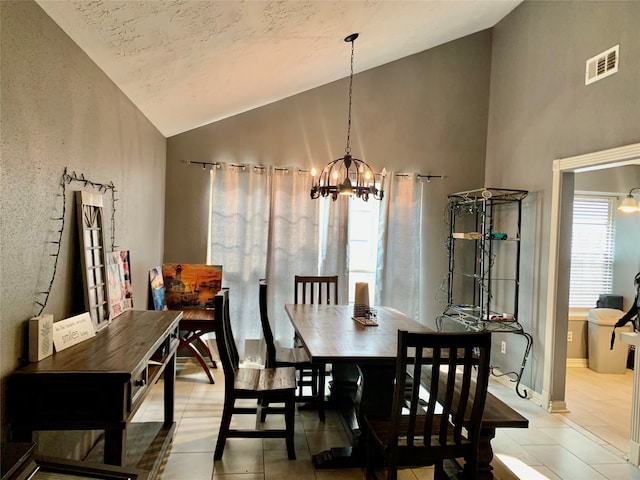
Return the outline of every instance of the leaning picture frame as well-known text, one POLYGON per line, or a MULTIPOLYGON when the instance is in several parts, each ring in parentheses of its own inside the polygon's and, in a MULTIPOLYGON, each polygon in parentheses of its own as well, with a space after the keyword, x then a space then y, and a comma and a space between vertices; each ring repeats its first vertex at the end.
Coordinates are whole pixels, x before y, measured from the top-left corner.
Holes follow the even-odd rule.
POLYGON ((215 265, 176 263, 163 263, 162 270, 167 308, 171 310, 180 309, 214 309, 214 299, 216 294, 221 289, 222 275, 222 265, 215 265))
POLYGON ((164 283, 162 271, 162 265, 150 268, 149 274, 150 288, 150 308, 152 307, 156 310, 167 310, 167 308, 164 283))
POLYGON ((130 256, 129 251, 115 251, 106 254, 108 293, 110 318, 114 318, 124 312, 133 308, 133 304, 130 268, 130 256))

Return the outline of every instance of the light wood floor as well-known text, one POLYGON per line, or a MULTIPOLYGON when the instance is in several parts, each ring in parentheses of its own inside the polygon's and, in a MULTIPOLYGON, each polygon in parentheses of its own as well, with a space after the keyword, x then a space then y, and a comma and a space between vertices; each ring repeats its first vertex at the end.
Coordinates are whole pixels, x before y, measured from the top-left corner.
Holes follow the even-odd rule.
POLYGON ((597 373, 587 368, 567 368, 566 393, 565 397, 570 413, 564 414, 569 419, 623 452, 627 452, 630 436, 631 405, 633 376, 633 370, 627 370, 625 374, 605 374, 597 373))

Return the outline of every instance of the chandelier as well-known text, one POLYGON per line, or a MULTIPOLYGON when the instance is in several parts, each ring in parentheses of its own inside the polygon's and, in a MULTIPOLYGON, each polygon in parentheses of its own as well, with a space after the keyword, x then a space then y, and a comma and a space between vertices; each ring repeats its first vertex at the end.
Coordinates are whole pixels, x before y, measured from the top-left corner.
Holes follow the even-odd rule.
POLYGON ((327 164, 318 177, 315 167, 311 172, 314 184, 311 189, 310 195, 312 199, 331 196, 334 201, 341 195, 355 196, 367 202, 370 196, 377 200, 381 200, 384 194, 383 183, 387 172, 384 168, 381 174, 380 189, 376 188, 376 175, 368 164, 362 160, 352 157, 350 145, 350 137, 352 113, 352 96, 354 52, 354 42, 358 37, 359 33, 353 33, 343 40, 351 43, 351 64, 349 90, 347 137, 346 142, 345 155, 327 164))
POLYGON ((640 212, 640 206, 633 196, 634 191, 640 191, 640 187, 633 187, 629 192, 618 208, 618 210, 624 213, 629 213, 640 212))

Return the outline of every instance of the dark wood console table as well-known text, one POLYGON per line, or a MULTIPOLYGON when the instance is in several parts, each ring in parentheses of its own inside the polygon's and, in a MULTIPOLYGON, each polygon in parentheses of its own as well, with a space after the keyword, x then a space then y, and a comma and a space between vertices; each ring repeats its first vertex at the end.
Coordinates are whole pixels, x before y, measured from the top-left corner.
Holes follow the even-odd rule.
POLYGON ((163 456, 170 443, 175 426, 174 421, 175 360, 179 339, 179 323, 183 313, 179 311, 126 311, 114 319, 94 337, 37 362, 24 365, 9 376, 8 401, 9 416, 14 441, 31 442, 33 430, 104 430, 104 464, 127 465, 157 473, 163 456), (164 377, 164 423, 131 424, 151 430, 144 435, 151 437, 150 448, 131 464, 126 449, 127 427, 152 386, 163 375, 164 377))

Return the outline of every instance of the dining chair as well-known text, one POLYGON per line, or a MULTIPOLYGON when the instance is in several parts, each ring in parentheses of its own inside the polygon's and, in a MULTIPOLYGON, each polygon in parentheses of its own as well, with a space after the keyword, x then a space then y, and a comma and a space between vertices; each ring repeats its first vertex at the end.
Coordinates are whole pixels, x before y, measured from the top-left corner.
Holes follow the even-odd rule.
MULTIPOLYGON (((334 305, 338 304, 338 291, 339 284, 337 275, 333 276, 310 276, 294 275, 294 304, 319 304, 334 305)), ((299 383, 300 395, 303 388, 310 387, 312 392, 311 396, 313 400, 316 390, 320 396, 311 405, 317 405, 322 407, 322 417, 324 417, 324 396, 327 373, 327 364, 315 364, 310 368, 303 368, 299 370, 299 383)), ((295 335, 293 344, 297 347, 302 347, 302 341, 295 335)))
MULTIPOLYGON (((268 316, 267 299, 267 290, 268 284, 266 279, 260 279, 259 284, 259 305, 261 321, 266 348, 266 358, 265 367, 269 368, 289 366, 295 367, 298 374, 298 392, 296 396, 296 402, 308 402, 316 404, 320 421, 325 421, 324 400, 324 390, 325 384, 323 380, 318 378, 318 369, 312 363, 304 348, 291 348, 283 347, 275 341, 268 316), (302 377, 306 371, 312 372, 312 379, 309 383, 302 377), (311 395, 304 395, 303 386, 311 386, 311 395)), ((266 417, 266 409, 262 418, 266 417)))
POLYGON ((299 304, 338 304, 338 276, 302 276, 296 275, 294 278, 294 303, 299 304))
POLYGON ((367 478, 376 479, 375 468, 381 459, 385 459, 388 480, 396 480, 398 467, 435 466, 434 479, 450 478, 445 475, 444 461, 464 458, 463 478, 474 479, 478 478, 478 453, 480 432, 490 373, 489 361, 491 344, 491 332, 444 332, 422 333, 399 331, 393 404, 389 418, 371 418, 365 414, 364 419, 367 437, 367 478))
POLYGON ((229 317, 229 289, 224 287, 215 297, 216 325, 216 340, 225 378, 225 395, 222 417, 213 460, 222 459, 227 438, 285 438, 288 457, 292 461, 296 458, 294 444, 295 392, 296 386, 295 367, 285 367, 258 369, 250 368, 239 368, 239 357, 229 317), (261 420, 262 408, 268 408, 269 413, 285 414, 285 429, 264 429, 261 420), (256 429, 230 429, 231 420, 234 414, 243 415, 251 414, 256 416, 256 429), (236 400, 252 399, 257 401, 257 406, 237 406, 236 400), (271 404, 284 404, 284 407, 272 407, 271 404), (262 407, 263 403, 269 407, 262 407))

